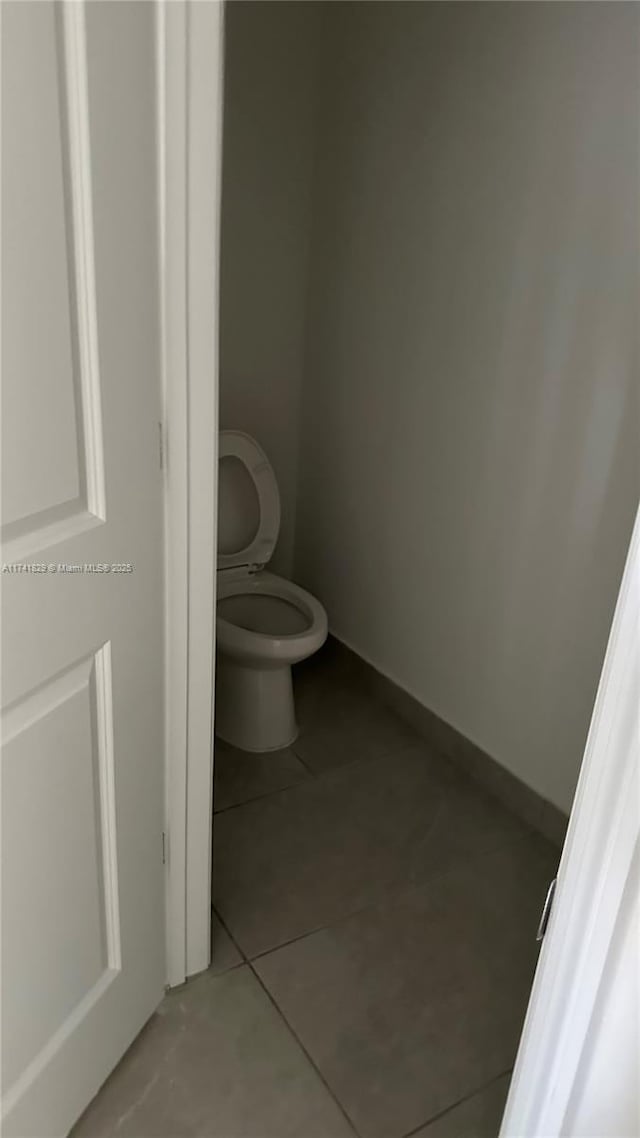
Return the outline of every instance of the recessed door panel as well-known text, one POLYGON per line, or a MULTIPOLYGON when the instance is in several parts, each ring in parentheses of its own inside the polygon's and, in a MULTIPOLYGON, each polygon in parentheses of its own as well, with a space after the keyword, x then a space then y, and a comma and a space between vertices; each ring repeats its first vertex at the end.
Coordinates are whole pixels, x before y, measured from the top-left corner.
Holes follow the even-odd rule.
POLYGON ((9 1099, 30 1066, 37 1065, 47 1049, 97 989, 101 991, 107 974, 120 968, 116 833, 113 796, 110 651, 106 644, 97 654, 80 661, 5 711, 2 718, 3 753, 2 858, 3 927, 2 931, 3 1029, 3 1092, 9 1099), (46 858, 41 847, 43 834, 47 840, 46 858), (27 988, 31 992, 28 1003, 22 997, 27 988))
POLYGON ((61 5, 8 3, 4 9, 2 130, 3 332, 2 355, 2 533, 6 553, 18 559, 103 519, 103 472, 90 195, 87 91, 84 59, 77 51, 61 5))

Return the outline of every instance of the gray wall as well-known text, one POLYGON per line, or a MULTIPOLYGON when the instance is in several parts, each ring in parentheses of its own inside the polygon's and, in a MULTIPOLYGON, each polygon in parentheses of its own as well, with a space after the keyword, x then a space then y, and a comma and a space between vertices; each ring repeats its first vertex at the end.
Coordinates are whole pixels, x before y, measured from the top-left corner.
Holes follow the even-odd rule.
POLYGON ((282 502, 282 526, 273 568, 290 574, 293 554, 298 442, 298 408, 303 366, 304 317, 308 274, 315 82, 314 70, 317 10, 314 4, 252 2, 244 0, 226 6, 221 274, 220 409, 221 427, 245 429, 259 440, 277 472, 282 502))
POLYGON ((637 311, 638 289, 638 179, 636 34, 640 13, 635 5, 398 3, 279 4, 238 2, 228 5, 223 196, 221 412, 223 425, 243 427, 259 438, 274 463, 284 501, 283 532, 274 568, 296 578, 324 600, 333 632, 560 808, 571 802, 638 495, 637 311))
POLYGON ((638 279, 637 8, 633 5, 360 3, 329 5, 317 171, 296 546, 296 574, 326 603, 333 632, 550 800, 567 809, 571 802, 638 495, 637 313, 638 279))

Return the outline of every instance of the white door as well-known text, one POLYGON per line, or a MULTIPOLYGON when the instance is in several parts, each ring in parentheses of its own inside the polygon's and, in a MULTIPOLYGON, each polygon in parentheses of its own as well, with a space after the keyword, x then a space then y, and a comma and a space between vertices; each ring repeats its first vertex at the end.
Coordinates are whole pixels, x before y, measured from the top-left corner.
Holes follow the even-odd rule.
POLYGON ((165 974, 163 913, 162 608, 162 485, 158 451, 159 375, 155 137, 154 4, 23 3, 2 3, 2 537, 3 541, 2 606, 2 1020, 3 1135, 64 1135, 162 998, 165 974), (37 566, 31 571, 13 571, 18 562, 37 566))

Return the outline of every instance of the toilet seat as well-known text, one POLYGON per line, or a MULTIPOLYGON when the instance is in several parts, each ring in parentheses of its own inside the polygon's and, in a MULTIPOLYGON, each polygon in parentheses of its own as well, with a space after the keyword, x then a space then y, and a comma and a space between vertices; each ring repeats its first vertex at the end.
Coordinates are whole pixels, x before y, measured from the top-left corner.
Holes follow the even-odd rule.
POLYGON ((265 571, 251 574, 244 570, 233 573, 220 574, 218 580, 218 607, 216 623, 218 644, 221 650, 233 657, 245 659, 248 655, 263 662, 282 665, 298 661, 313 653, 322 645, 327 635, 327 617, 324 607, 316 598, 295 583, 265 571), (250 629, 225 618, 221 613, 221 602, 235 596, 272 597, 280 599, 297 609, 305 619, 307 625, 303 630, 289 633, 266 633, 250 629))
POLYGON ((270 560, 277 541, 280 525, 280 499, 276 477, 267 457, 257 442, 246 433, 235 430, 224 430, 219 435, 219 473, 220 481, 218 569, 228 569, 243 566, 262 567, 270 560), (252 534, 247 535, 247 518, 248 506, 253 508, 255 523, 252 534), (255 496, 254 502, 246 500, 252 485, 255 496))

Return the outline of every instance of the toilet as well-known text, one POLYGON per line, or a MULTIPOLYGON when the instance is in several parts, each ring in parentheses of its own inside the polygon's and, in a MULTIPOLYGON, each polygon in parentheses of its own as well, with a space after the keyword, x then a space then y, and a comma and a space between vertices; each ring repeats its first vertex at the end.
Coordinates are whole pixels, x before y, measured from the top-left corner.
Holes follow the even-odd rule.
POLYGON ((291 667, 316 652, 326 640, 328 628, 326 611, 317 599, 294 583, 266 570, 276 544, 280 525, 280 498, 274 471, 258 443, 244 432, 227 430, 220 432, 216 635, 217 643, 215 730, 219 739, 245 751, 261 752, 285 748, 297 738, 291 667))

